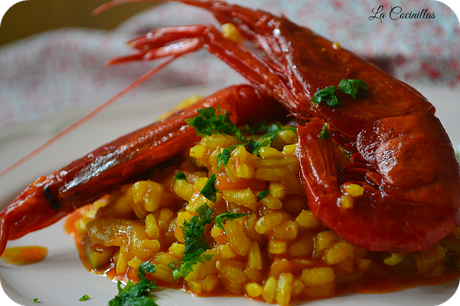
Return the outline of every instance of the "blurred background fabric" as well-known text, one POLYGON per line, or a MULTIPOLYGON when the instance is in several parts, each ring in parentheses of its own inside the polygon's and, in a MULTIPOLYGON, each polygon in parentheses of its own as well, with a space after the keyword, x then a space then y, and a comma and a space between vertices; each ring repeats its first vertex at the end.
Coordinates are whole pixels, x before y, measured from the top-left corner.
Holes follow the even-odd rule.
MULTIPOLYGON (((128 19, 119 24, 107 17, 103 27, 89 22, 82 25, 52 29, 31 36, 0 45, 0 128, 43 118, 57 112, 86 107, 96 107, 109 99, 160 62, 138 62, 104 67, 104 63, 114 57, 132 53, 126 42, 153 29, 168 26, 209 23, 217 24, 212 15, 204 10, 179 3, 157 3, 127 3, 91 18, 100 19, 114 11, 128 19), (128 9, 132 5, 142 12, 136 14, 128 9)), ((306 26, 346 48, 368 59, 397 77, 415 86, 422 84, 460 89, 460 29, 458 17, 448 6, 438 1, 424 0, 304 0, 290 1, 268 0, 231 0, 230 2, 269 11, 278 15, 283 14, 296 23, 306 26), (408 13, 412 13, 413 18, 402 18, 408 13)), ((150 79, 125 96, 120 103, 133 103, 140 97, 151 97, 154 101, 155 93, 163 89, 197 84, 222 83, 222 87, 246 81, 224 63, 203 50, 181 57, 150 79)), ((89 8, 96 8, 102 1, 80 0, 89 8)), ((2 25, 0 37, 3 31, 16 31, 2 25)), ((26 26, 34 28, 34 20, 29 20, 26 26)), ((50 16, 59 15, 60 11, 49 11, 50 16)), ((28 2, 22 2, 21 6, 26 10, 28 2)))

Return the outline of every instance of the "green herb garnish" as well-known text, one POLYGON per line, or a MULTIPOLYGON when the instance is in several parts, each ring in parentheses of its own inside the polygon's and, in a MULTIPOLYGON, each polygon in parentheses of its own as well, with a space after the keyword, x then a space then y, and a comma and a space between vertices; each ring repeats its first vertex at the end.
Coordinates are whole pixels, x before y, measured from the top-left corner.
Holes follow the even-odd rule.
POLYGON ((265 190, 267 189, 264 190, 258 194, 257 199, 257 201, 259 201, 268 196, 269 194, 269 190, 265 190))
POLYGON ((177 279, 182 276, 185 277, 190 273, 193 271, 193 266, 200 262, 200 263, 204 263, 204 260, 210 260, 212 257, 212 255, 208 255, 211 257, 205 257, 202 253, 204 252, 196 252, 185 256, 181 262, 182 263, 179 270, 175 270, 175 274, 173 270, 173 275, 175 279, 177 279))
POLYGON ((184 223, 181 227, 183 234, 185 247, 184 254, 185 255, 181 262, 180 266, 178 266, 172 262, 167 266, 174 271, 172 271, 174 279, 176 280, 181 277, 186 277, 189 273, 193 271, 193 266, 198 263, 208 261, 212 259, 213 255, 207 254, 202 254, 209 249, 209 244, 207 243, 205 233, 206 229, 206 225, 210 224, 214 221, 217 226, 225 231, 223 224, 223 220, 231 220, 242 217, 249 214, 241 213, 233 213, 229 212, 221 214, 214 218, 212 216, 213 211, 205 203, 196 210, 197 214, 184 223))
MULTIPOLYGON (((230 115, 228 111, 223 116, 219 107, 217 116, 216 114, 216 110, 211 107, 198 110, 199 115, 185 120, 187 124, 195 128, 196 134, 203 137, 208 135, 217 134, 235 135, 240 145, 247 146, 248 152, 258 155, 261 148, 270 145, 277 133, 286 129, 282 129, 279 123, 268 125, 264 121, 251 127, 247 125, 243 129, 238 129, 234 123, 229 118, 230 115), (248 140, 243 136, 245 133, 249 133, 253 135, 260 133, 267 130, 267 133, 263 135, 256 141, 252 139, 248 140)), ((233 151, 234 146, 229 147, 215 157, 218 159, 218 171, 221 165, 227 165, 232 149, 233 151)), ((295 126, 291 129, 295 130, 295 126)))
POLYGON ((226 220, 233 220, 251 214, 249 213, 239 213, 228 212, 221 214, 216 217, 215 218, 215 224, 226 233, 225 229, 223 225, 223 221, 226 220))
MULTIPOLYGON (((365 93, 368 89, 368 84, 362 80, 358 79, 342 79, 339 83, 337 89, 345 93, 350 95, 356 99, 357 95, 365 93)), ((330 106, 334 107, 343 103, 338 100, 335 90, 335 86, 329 86, 316 92, 312 100, 314 106, 322 102, 326 103, 329 107, 330 106)))
POLYGON ((258 155, 259 153, 261 148, 264 147, 269 146, 273 138, 261 138, 257 141, 252 140, 254 139, 250 139, 249 143, 247 144, 248 152, 253 153, 251 154, 258 155))
POLYGON ((217 191, 215 187, 216 177, 215 173, 213 173, 209 178, 206 183, 202 190, 200 192, 202 195, 211 201, 215 203, 217 200, 217 191))
POLYGON ((263 135, 258 139, 260 140, 255 141, 252 139, 247 143, 247 147, 248 151, 249 152, 255 155, 258 155, 261 148, 264 147, 269 146, 270 144, 278 133, 285 130, 291 130, 295 131, 297 129, 294 127, 286 129, 281 128, 280 123, 276 123, 266 127, 267 131, 267 133, 263 135))
POLYGON ((324 102, 325 103, 329 106, 336 106, 342 103, 340 102, 339 102, 337 97, 335 93, 335 86, 330 86, 323 89, 317 91, 311 101, 313 102, 313 106, 315 106, 320 103, 324 102))
POLYGON ((242 133, 249 133, 255 135, 255 134, 259 134, 267 130, 268 130, 269 126, 268 127, 265 120, 251 127, 248 125, 246 125, 242 130, 241 128, 242 133))
POLYGON ((236 126, 229 117, 231 113, 227 112, 223 115, 222 115, 220 107, 218 109, 218 115, 216 115, 216 110, 211 107, 200 109, 196 111, 200 114, 193 118, 185 119, 185 122, 189 125, 195 128, 196 134, 202 137, 207 136, 218 133, 230 135, 234 135, 237 130, 236 126))
POLYGON ((81 301, 86 301, 90 299, 88 295, 84 294, 86 295, 84 295, 78 300, 81 301))
POLYGON ((181 227, 183 233, 185 248, 184 255, 193 255, 197 252, 202 253, 208 249, 209 249, 209 245, 204 234, 206 229, 205 226, 213 222, 215 220, 211 217, 213 212, 206 203, 204 204, 196 210, 197 214, 184 223, 181 227))
POLYGON ((184 173, 180 171, 174 176, 175 180, 186 180, 186 177, 184 173))
POLYGON ((181 266, 176 265, 174 262, 170 262, 168 265, 168 269, 169 267, 172 271, 172 275, 173 273, 174 280, 176 280, 183 276, 183 273, 181 271, 181 266))
POLYGON ((368 84, 362 80, 358 79, 342 79, 339 84, 337 89, 340 90, 345 93, 350 95, 354 98, 356 99, 357 95, 360 94, 364 94, 368 89, 368 84))
POLYGON ((37 299, 39 298, 34 298, 33 301, 33 303, 39 303, 41 302, 37 299))
POLYGON ((242 130, 238 129, 235 134, 235 136, 238 142, 241 143, 246 143, 247 141, 245 137, 242 135, 244 134, 242 130))
POLYGON ((138 268, 138 272, 139 282, 135 284, 131 281, 129 281, 124 288, 121 288, 121 283, 119 280, 117 285, 118 289, 118 293, 116 297, 109 301, 109 306, 156 306, 158 305, 154 302, 158 299, 147 297, 151 290, 159 289, 158 288, 155 283, 146 278, 146 273, 154 273, 156 269, 154 265, 148 261, 141 264, 138 268))
POLYGON ((212 216, 213 211, 209 208, 207 204, 204 204, 195 211, 198 213, 187 221, 185 221, 181 227, 183 234, 185 247, 184 254, 185 255, 179 267, 173 264, 168 265, 173 271, 174 278, 177 279, 182 276, 186 277, 193 270, 192 266, 199 262, 204 262, 204 260, 210 260, 209 256, 202 257, 202 253, 209 249, 209 245, 204 234, 206 229, 205 226, 213 222, 215 220, 212 216))
POLYGON ((330 134, 328 130, 327 129, 327 123, 325 123, 323 127, 321 132, 317 136, 323 140, 328 140, 330 138, 330 134))
POLYGON ((216 155, 217 163, 218 170, 219 170, 221 165, 226 166, 227 166, 229 160, 231 156, 231 152, 232 152, 235 146, 233 145, 232 144, 229 148, 225 148, 222 152, 216 155))

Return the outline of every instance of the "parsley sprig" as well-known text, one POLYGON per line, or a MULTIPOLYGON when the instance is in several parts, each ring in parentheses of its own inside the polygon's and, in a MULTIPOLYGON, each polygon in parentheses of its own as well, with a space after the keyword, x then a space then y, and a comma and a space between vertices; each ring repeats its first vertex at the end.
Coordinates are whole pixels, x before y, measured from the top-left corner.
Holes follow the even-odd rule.
POLYGON ((345 93, 351 95, 355 100, 357 96, 359 94, 364 94, 368 89, 368 84, 362 80, 358 79, 342 79, 338 85, 338 90, 340 90, 345 93))
POLYGON ((178 171, 175 176, 174 175, 175 180, 186 180, 186 176, 182 171, 178 171))
POLYGON ((218 107, 218 114, 216 114, 216 110, 211 107, 201 109, 197 110, 198 115, 193 118, 185 119, 186 123, 191 126, 194 127, 197 134, 202 137, 211 135, 217 133, 225 134, 230 135, 234 135, 237 130, 236 125, 231 121, 230 117, 230 112, 226 111, 224 115, 222 113, 220 107, 218 107))
POLYGON ((213 222, 212 214, 213 212, 206 203, 204 204, 196 210, 197 214, 180 226, 183 232, 184 241, 185 245, 185 249, 184 253, 186 256, 198 252, 202 253, 208 249, 209 249, 209 244, 206 240, 206 238, 204 235, 206 229, 205 226, 213 222))
POLYGON ((86 294, 82 296, 79 300, 80 301, 86 301, 90 299, 90 297, 86 294))
POLYGON ((329 106, 336 106, 342 103, 340 102, 339 102, 337 97, 335 93, 335 86, 330 86, 323 89, 317 91, 311 101, 313 102, 313 106, 315 106, 320 103, 324 102, 325 103, 329 106))
POLYGON ((176 280, 181 277, 185 277, 193 271, 193 266, 199 262, 203 263, 212 259, 212 255, 204 254, 209 248, 209 244, 206 240, 205 232, 206 230, 206 225, 211 224, 213 221, 218 227, 223 229, 223 220, 233 220, 249 214, 228 212, 219 215, 214 218, 212 216, 213 212, 206 203, 204 204, 196 210, 197 215, 194 216, 180 226, 183 232, 184 242, 185 245, 184 256, 179 266, 173 263, 168 264, 173 271, 173 275, 176 280))
POLYGON ((258 155, 259 153, 261 148, 264 147, 269 146, 279 132, 287 130, 291 130, 296 131, 296 127, 292 127, 287 129, 282 128, 280 124, 279 123, 275 123, 270 125, 266 127, 267 131, 267 133, 261 136, 260 136, 259 140, 255 141, 251 138, 247 144, 247 146, 248 152, 253 153, 251 154, 258 155))
MULTIPOLYGON (((360 95, 364 94, 368 89, 368 84, 362 80, 358 79, 342 79, 339 83, 337 89, 345 93, 351 95, 355 100, 359 94, 360 95)), ((324 102, 327 106, 335 107, 344 103, 341 101, 339 101, 336 95, 336 90, 335 86, 330 86, 323 89, 318 90, 314 95, 313 99, 311 99, 312 104, 312 108, 320 103, 324 102)), ((325 124, 322 130, 317 136, 323 140, 326 140, 330 138, 330 134, 327 129, 327 125, 325 124)))
MULTIPOLYGON (((337 89, 345 93, 351 95, 355 100, 359 94, 360 95, 364 94, 368 89, 368 85, 365 81, 358 79, 343 79, 338 83, 337 89)), ((323 89, 318 90, 311 101, 313 103, 312 107, 317 105, 323 102, 329 106, 334 107, 344 103, 339 101, 336 95, 336 90, 335 86, 330 86, 323 89)))
POLYGON ((250 214, 251 213, 239 213, 227 212, 217 216, 215 219, 215 223, 219 228, 223 230, 226 235, 226 231, 224 227, 223 222, 225 220, 232 220, 240 218, 250 214))
MULTIPOLYGON (((258 156, 261 148, 264 147, 269 146, 279 132, 287 130, 293 130, 295 133, 296 127, 287 128, 287 129, 281 127, 280 123, 276 123, 269 125, 265 125, 267 123, 263 122, 251 128, 246 127, 237 131, 236 137, 241 144, 237 144, 246 146, 248 152, 258 156), (258 134, 265 131, 267 132, 260 136, 258 140, 255 140, 251 138, 248 140, 242 135, 245 133, 249 133, 253 135, 258 134)), ((231 156, 231 152, 238 145, 231 145, 230 147, 225 149, 215 157, 217 159, 218 171, 221 165, 227 166, 229 160, 231 156)))
POLYGON ((264 190, 258 194, 257 199, 257 201, 261 201, 261 200, 269 195, 269 190, 266 189, 264 190))
POLYGON ((323 140, 328 140, 330 138, 330 134, 328 130, 327 129, 327 124, 326 122, 323 126, 322 130, 321 131, 318 135, 318 137, 322 139, 323 140))
MULTIPOLYGON (((243 145, 247 147, 248 151, 253 154, 258 155, 261 148, 270 145, 276 135, 280 132, 289 129, 284 129, 277 123, 269 125, 264 121, 251 127, 247 125, 240 129, 229 119, 230 113, 226 111, 224 116, 219 106, 216 115, 216 110, 210 106, 197 111, 199 114, 193 118, 190 118, 185 120, 187 124, 195 128, 196 134, 203 137, 219 133, 229 135, 235 135, 239 143, 223 150, 223 151, 216 156, 218 168, 219 171, 221 165, 225 166, 227 165, 233 150, 237 145, 243 145), (243 136, 248 133, 254 135, 266 132, 265 134, 264 134, 256 141, 252 138, 248 140, 243 136)), ((295 131, 295 127, 290 128, 295 131)))
POLYGON ((217 200, 217 190, 215 187, 216 178, 216 174, 214 172, 208 179, 204 186, 200 192, 201 194, 209 200, 215 203, 217 200))
POLYGON ((204 262, 205 259, 209 260, 212 258, 203 258, 202 255, 205 251, 209 249, 209 244, 206 240, 206 236, 204 234, 206 229, 206 225, 211 223, 215 220, 212 217, 212 211, 207 204, 204 204, 196 210, 197 215, 184 222, 180 227, 183 233, 185 247, 184 254, 185 255, 179 267, 173 266, 172 265, 174 278, 177 279, 182 276, 186 277, 193 270, 192 266, 199 262, 204 262))
POLYGON ((218 170, 220 170, 220 166, 227 166, 228 163, 231 156, 231 153, 235 147, 235 145, 232 145, 228 148, 224 148, 221 153, 217 154, 216 157, 218 170))
POLYGON ((155 282, 150 280, 146 278, 146 273, 155 273, 156 267, 148 261, 141 264, 138 268, 138 272, 139 282, 135 284, 131 281, 129 281, 124 288, 121 288, 121 283, 119 280, 117 285, 118 289, 118 293, 116 297, 109 301, 109 306, 158 306, 155 302, 158 298, 152 298, 148 296, 151 290, 158 289, 155 282))

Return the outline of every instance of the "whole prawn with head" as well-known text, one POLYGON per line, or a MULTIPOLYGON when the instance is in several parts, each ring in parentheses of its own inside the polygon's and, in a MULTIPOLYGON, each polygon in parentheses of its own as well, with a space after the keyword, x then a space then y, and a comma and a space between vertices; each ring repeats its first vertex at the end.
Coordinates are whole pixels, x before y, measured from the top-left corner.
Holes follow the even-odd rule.
MULTIPOLYGON (((202 25, 158 29, 129 42, 138 53, 113 59, 109 64, 115 64, 137 60, 152 60, 162 57, 177 56, 202 48, 221 58, 250 81, 246 103, 237 102, 228 109, 235 113, 247 115, 237 124, 246 124, 253 114, 273 115, 278 101, 294 116, 308 123, 297 127, 299 142, 297 155, 300 161, 302 178, 312 212, 323 223, 352 244, 374 251, 407 253, 425 250, 451 232, 460 223, 460 169, 449 137, 434 113, 434 107, 419 92, 338 45, 284 18, 219 1, 176 0, 211 11, 222 24, 232 23, 245 39, 264 52, 265 58, 260 57, 238 39, 226 39, 215 27, 202 25), (350 196, 347 192, 349 184, 360 185, 361 194, 350 196), (338 158, 338 148, 347 154, 338 158)), ((5 245, 7 239, 15 239, 29 232, 50 224, 76 208, 90 202, 110 190, 112 186, 122 183, 157 163, 172 156, 157 158, 158 151, 179 152, 195 140, 193 133, 185 143, 174 138, 164 141, 152 141, 137 155, 138 149, 120 150, 138 142, 141 134, 133 133, 98 149, 86 157, 47 177, 41 178, 26 189, 1 215, 1 247, 5 245), (32 215, 32 207, 39 212, 32 215)), ((185 131, 179 120, 191 115, 173 115, 174 130, 185 131)), ((169 129, 169 121, 159 121, 153 129, 169 129)), ((135 2, 123 0, 109 3, 98 11, 120 3, 135 2)), ((227 98, 226 93, 218 96, 227 98)))
MULTIPOLYGON (((371 250, 406 253, 424 250, 450 233, 460 223, 460 170, 451 141, 435 113, 433 105, 415 89, 334 43, 284 18, 219 1, 176 0, 180 2, 204 8, 212 12, 221 24, 234 24, 243 37, 265 53, 263 59, 239 41, 226 39, 213 26, 197 26, 157 29, 130 42, 131 48, 138 49, 136 54, 111 60, 112 64, 135 60, 151 60, 166 55, 162 52, 167 48, 175 51, 169 55, 203 47, 226 62, 269 96, 278 100, 295 117, 308 120, 307 125, 298 127, 299 145, 298 155, 300 160, 302 176, 312 212, 326 225, 351 243, 371 250), (334 152, 337 144, 351 154, 349 164, 337 169, 334 152), (345 189, 351 183, 359 184, 363 189, 363 194, 354 198, 351 205, 345 189), (330 134, 329 140, 316 137, 325 127, 330 134)), ((100 9, 131 1, 117 0, 109 3, 100 9)))

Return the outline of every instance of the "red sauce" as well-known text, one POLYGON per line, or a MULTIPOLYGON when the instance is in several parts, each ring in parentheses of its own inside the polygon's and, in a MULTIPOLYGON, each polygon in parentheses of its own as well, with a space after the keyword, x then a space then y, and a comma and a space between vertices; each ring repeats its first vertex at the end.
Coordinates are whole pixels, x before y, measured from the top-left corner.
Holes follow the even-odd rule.
POLYGON ((8 264, 17 265, 27 265, 39 262, 46 258, 48 251, 47 247, 37 246, 21 246, 17 247, 12 247, 6 248, 4 252, 1 257, 2 261, 8 264))

